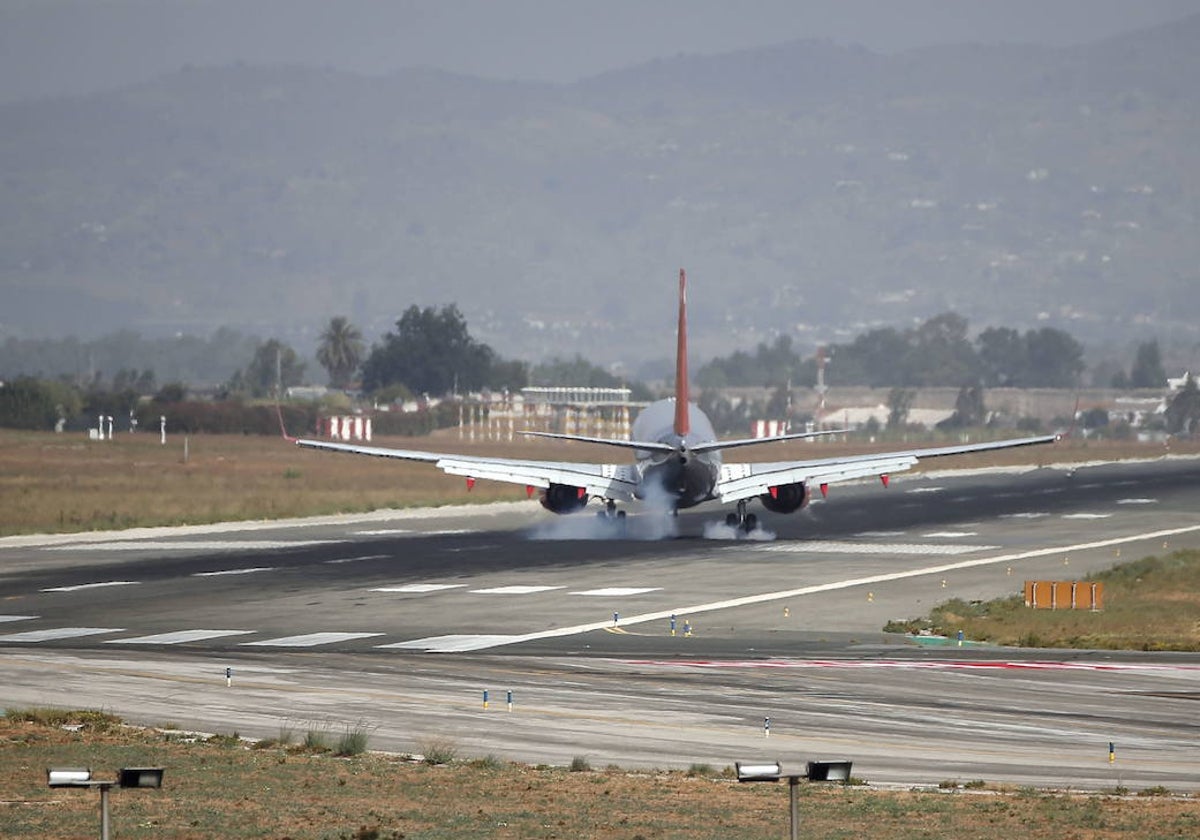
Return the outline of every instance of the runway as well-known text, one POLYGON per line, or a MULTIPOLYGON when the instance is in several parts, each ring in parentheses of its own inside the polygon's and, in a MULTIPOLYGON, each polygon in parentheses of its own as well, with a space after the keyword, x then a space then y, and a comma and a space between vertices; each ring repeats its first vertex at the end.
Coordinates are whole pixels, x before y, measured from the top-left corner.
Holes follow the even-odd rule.
POLYGON ((285 727, 369 725, 374 748, 414 751, 427 739, 451 738, 463 753, 558 764, 585 754, 594 766, 684 766, 769 756, 798 761, 829 756, 854 758, 855 774, 875 783, 914 784, 953 778, 1064 786, 1197 789, 1193 713, 1200 694, 1200 657, 915 647, 880 631, 887 619, 918 615, 946 597, 987 598, 1020 590, 1023 579, 1072 579, 1127 558, 1200 544, 1200 462, 1182 459, 1076 469, 895 477, 887 490, 876 483, 842 488, 795 517, 763 516, 773 540, 704 539, 717 509, 681 515, 670 540, 578 539, 594 526, 590 519, 554 518, 533 504, 132 533, 0 539, 0 698, 7 703, 106 707, 134 720, 268 737, 285 727))

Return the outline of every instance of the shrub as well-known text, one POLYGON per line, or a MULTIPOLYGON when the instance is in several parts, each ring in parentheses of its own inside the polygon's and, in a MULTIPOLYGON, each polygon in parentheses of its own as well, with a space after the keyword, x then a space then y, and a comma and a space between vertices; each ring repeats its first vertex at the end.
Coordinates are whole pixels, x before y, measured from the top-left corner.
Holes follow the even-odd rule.
POLYGON ((424 762, 429 765, 451 764, 457 757, 458 748, 451 740, 434 738, 424 741, 419 746, 424 762))
POLYGON ((589 762, 585 756, 575 756, 572 760, 569 766, 569 772, 586 772, 592 769, 589 762))

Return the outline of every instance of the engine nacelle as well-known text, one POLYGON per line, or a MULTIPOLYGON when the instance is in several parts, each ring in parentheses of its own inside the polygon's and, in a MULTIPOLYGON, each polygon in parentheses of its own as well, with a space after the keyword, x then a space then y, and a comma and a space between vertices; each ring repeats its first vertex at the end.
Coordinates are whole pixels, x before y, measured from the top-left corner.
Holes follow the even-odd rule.
POLYGON ((772 488, 772 492, 762 494, 759 498, 765 508, 773 513, 789 514, 807 505, 810 499, 810 491, 805 483, 793 483, 772 488))
POLYGON ((543 507, 557 514, 566 514, 573 513, 582 509, 587 505, 588 497, 585 488, 568 485, 552 484, 541 492, 540 501, 543 507))

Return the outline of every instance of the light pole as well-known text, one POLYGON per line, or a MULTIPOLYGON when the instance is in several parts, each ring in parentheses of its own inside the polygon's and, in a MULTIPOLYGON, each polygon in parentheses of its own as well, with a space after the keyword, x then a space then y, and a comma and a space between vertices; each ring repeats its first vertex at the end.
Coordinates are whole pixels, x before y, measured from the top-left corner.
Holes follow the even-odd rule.
POLYGON ((808 761, 804 773, 783 773, 780 762, 735 763, 736 774, 739 782, 776 782, 784 778, 788 780, 789 792, 790 840, 799 840, 798 784, 800 780, 848 783, 853 762, 846 760, 835 760, 833 761, 808 761))
POLYGON ((109 790, 116 785, 122 788, 160 788, 162 783, 163 768, 120 768, 118 778, 110 781, 93 779, 90 768, 52 768, 47 770, 48 786, 52 788, 75 787, 98 788, 100 792, 100 840, 109 840, 109 810, 108 806, 109 790))

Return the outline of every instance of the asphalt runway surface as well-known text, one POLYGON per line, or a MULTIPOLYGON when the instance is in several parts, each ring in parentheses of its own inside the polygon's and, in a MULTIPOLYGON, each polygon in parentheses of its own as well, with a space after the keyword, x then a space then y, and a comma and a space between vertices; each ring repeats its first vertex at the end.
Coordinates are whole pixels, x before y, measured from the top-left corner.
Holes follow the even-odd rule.
POLYGON ((984 599, 1020 591, 1025 579, 1070 580, 1134 557, 1200 545, 1200 460, 1163 459, 1140 463, 989 473, 939 473, 840 487, 795 516, 764 515, 761 539, 728 539, 717 506, 686 512, 676 520, 631 515, 627 534, 616 534, 589 514, 557 518, 528 503, 266 523, 0 540, 0 700, 7 706, 48 705, 107 709, 137 722, 259 737, 318 729, 368 729, 372 748, 417 753, 434 741, 452 742, 461 754, 562 765, 582 755, 594 766, 671 767, 778 758, 791 767, 813 758, 850 758, 857 776, 881 784, 933 784, 950 779, 1075 788, 1200 790, 1200 656, 920 645, 881 630, 887 619, 918 616, 946 598, 984 599))

